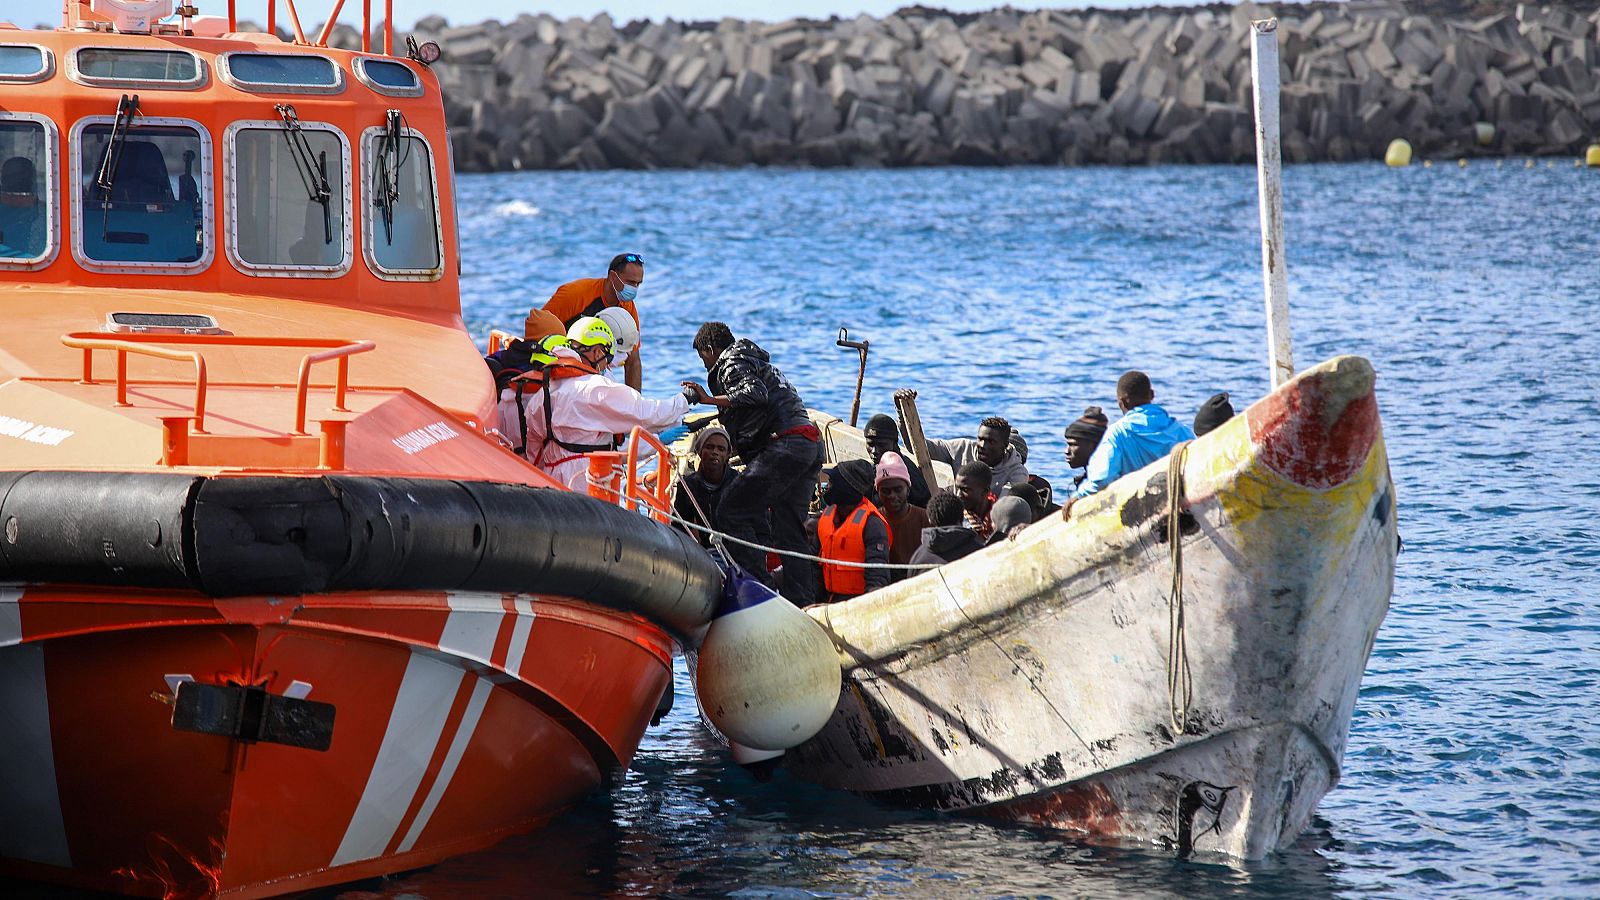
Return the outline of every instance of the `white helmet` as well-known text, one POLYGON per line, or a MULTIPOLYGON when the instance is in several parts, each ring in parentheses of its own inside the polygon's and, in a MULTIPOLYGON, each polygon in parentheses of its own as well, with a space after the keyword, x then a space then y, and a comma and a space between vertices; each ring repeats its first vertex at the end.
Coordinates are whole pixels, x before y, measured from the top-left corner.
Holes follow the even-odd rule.
POLYGON ((622 307, 607 307, 597 312, 597 317, 609 326, 614 337, 614 353, 619 362, 631 354, 638 345, 639 331, 631 315, 622 307))

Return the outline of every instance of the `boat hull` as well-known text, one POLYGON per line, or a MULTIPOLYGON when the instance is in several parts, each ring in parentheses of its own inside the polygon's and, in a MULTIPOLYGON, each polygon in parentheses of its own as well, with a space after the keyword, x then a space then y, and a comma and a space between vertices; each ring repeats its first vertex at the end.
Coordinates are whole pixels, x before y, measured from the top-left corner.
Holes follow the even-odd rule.
POLYGON ((1076 508, 1073 522, 1039 522, 1011 541, 863 598, 810 610, 833 634, 846 675, 839 705, 822 733, 789 753, 784 764, 806 779, 902 803, 1060 828, 1095 839, 1243 858, 1260 857, 1289 843, 1305 828, 1319 799, 1336 783, 1362 672, 1391 595, 1396 551, 1394 499, 1367 363, 1344 357, 1314 370, 1188 448, 1184 467, 1181 622, 1173 606, 1166 461, 1126 477, 1076 508))
POLYGON ((12 736, 1 744, 11 789, 0 793, 0 872, 123 893, 171 896, 261 896, 331 884, 427 864, 538 826, 625 769, 670 679, 672 640, 661 628, 637 616, 559 598, 490 594, 374 594, 220 600, 152 592, 136 595, 34 588, 5 590, 0 623, 10 623, 9 646, 0 646, 0 719, 12 724, 12 736), (271 695, 331 704, 334 709, 327 750, 176 728, 174 696, 186 678, 207 685, 258 686, 271 695))

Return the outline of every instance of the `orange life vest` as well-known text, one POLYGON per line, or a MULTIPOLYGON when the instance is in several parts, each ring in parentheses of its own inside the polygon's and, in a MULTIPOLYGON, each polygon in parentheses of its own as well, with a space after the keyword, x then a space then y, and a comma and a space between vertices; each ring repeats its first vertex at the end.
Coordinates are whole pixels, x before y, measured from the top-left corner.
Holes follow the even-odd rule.
MULTIPOLYGON (((835 524, 834 515, 835 507, 829 506, 824 509, 818 522, 818 534, 822 558, 860 563, 865 563, 865 525, 870 517, 876 517, 884 526, 888 539, 892 544, 892 534, 882 513, 871 501, 864 498, 846 517, 842 524, 835 524)), ((866 591, 865 568, 838 566, 823 562, 822 572, 825 589, 834 594, 853 596, 862 594, 866 591)))

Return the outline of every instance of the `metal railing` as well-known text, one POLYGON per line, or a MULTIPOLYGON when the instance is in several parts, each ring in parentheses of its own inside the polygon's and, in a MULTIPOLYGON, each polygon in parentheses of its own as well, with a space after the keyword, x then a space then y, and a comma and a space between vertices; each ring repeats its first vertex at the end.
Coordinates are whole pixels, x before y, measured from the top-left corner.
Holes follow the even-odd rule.
POLYGON ((339 364, 334 387, 335 394, 333 412, 347 412, 349 356, 375 350, 375 342, 327 338, 291 338, 224 335, 182 335, 160 334, 110 336, 97 332, 74 332, 62 336, 62 344, 83 351, 82 384, 96 384, 93 363, 94 350, 102 350, 116 353, 116 406, 131 406, 127 399, 128 384, 127 357, 131 354, 182 362, 192 362, 195 367, 195 397, 193 411, 193 431, 204 435, 208 386, 207 363, 201 349, 172 349, 162 344, 197 347, 240 347, 314 350, 300 359, 296 384, 294 434, 305 435, 309 401, 311 367, 317 363, 337 360, 339 364))

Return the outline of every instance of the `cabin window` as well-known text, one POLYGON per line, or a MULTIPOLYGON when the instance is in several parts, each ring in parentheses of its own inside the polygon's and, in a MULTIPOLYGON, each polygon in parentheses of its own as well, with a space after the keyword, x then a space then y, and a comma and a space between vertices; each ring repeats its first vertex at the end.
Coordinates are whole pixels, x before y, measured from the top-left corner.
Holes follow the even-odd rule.
POLYGON ((0 82, 30 82, 41 81, 49 77, 53 70, 53 60, 48 51, 39 46, 6 44, 0 46, 0 82))
POLYGON ((320 56, 258 53, 227 53, 218 58, 222 80, 244 90, 259 92, 320 93, 335 93, 343 89, 342 73, 331 60, 320 56))
POLYGON ((401 126, 399 113, 391 111, 391 126, 368 129, 363 136, 364 179, 366 191, 364 202, 364 249, 369 265, 379 276, 396 280, 431 280, 440 277, 442 242, 431 149, 419 132, 401 126))
POLYGON ((230 209, 229 256, 238 268, 259 273, 311 277, 331 277, 347 271, 351 257, 349 214, 349 149, 341 133, 330 125, 298 122, 290 112, 282 121, 241 122, 230 126, 226 144, 230 209))
POLYGON ((54 220, 55 134, 53 127, 44 119, 11 114, 0 118, 0 266, 7 268, 36 268, 48 263, 53 257, 55 226, 54 220))
POLYGON ((209 139, 199 127, 179 120, 137 117, 132 126, 102 116, 79 124, 74 172, 81 200, 75 210, 75 247, 86 267, 103 271, 172 271, 204 268, 209 262, 211 176, 209 139))
POLYGON ((184 89, 199 87, 204 81, 204 71, 198 58, 188 51, 91 47, 77 49, 72 57, 77 79, 87 84, 101 86, 137 86, 184 89))
POLYGON ((423 92, 422 85, 416 73, 406 65, 396 61, 359 57, 354 60, 354 70, 358 79, 376 92, 392 96, 420 96, 423 92))

